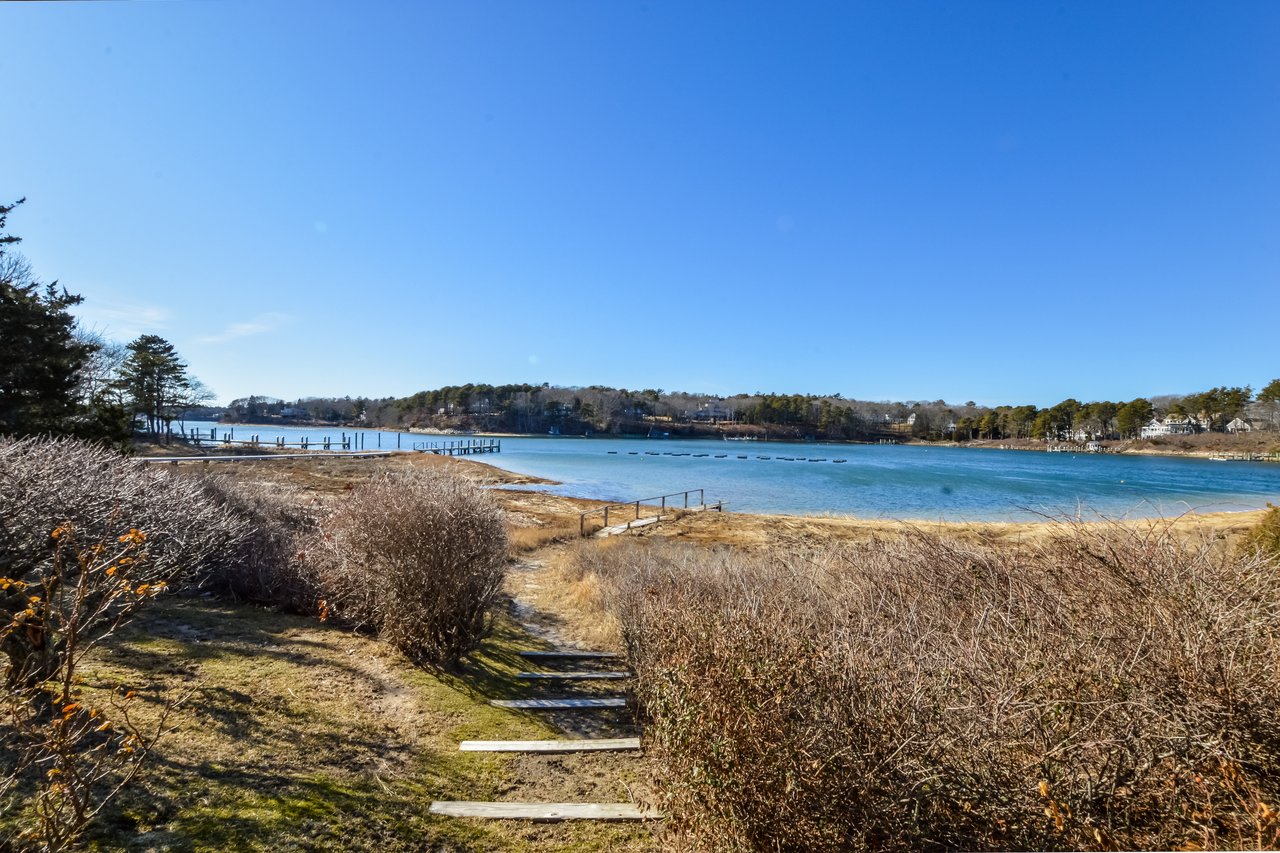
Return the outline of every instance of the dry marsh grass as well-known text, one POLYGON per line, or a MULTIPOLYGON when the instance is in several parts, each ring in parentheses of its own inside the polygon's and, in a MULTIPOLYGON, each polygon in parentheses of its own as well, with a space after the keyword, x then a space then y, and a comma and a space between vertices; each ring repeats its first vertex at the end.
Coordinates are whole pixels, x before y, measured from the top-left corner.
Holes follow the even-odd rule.
POLYGON ((1174 525, 1060 524, 1015 547, 996 547, 920 532, 833 547, 802 547, 756 551, 694 549, 654 540, 580 551, 570 559, 604 585, 638 675, 637 690, 675 833, 696 847, 711 849, 1076 849, 1276 846, 1280 832, 1275 806, 1280 796, 1280 562, 1264 553, 1226 548, 1214 535, 1194 536, 1174 525))

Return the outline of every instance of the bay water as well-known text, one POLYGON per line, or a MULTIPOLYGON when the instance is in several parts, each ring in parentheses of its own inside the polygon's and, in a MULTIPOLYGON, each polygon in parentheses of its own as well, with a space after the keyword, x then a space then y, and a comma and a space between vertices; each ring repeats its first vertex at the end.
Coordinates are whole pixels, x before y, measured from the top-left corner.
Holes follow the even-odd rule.
MULTIPOLYGON (((547 436, 501 438, 502 453, 469 457, 507 470, 557 481, 557 485, 534 487, 560 494, 624 502, 692 489, 704 489, 708 501, 725 500, 730 511, 926 520, 1032 520, 1040 515, 1127 518, 1255 509, 1280 500, 1280 464, 1177 457, 1043 452, 906 445, 858 445, 717 440, 547 436)), ((331 439, 336 442, 353 431, 326 427, 285 427, 277 425, 230 425, 189 421, 184 425, 207 436, 214 427, 220 436, 232 428, 237 441, 256 434, 266 443, 282 435, 287 441, 331 439)), ((479 436, 447 436, 359 430, 364 449, 414 449, 415 444, 455 441, 479 436)))

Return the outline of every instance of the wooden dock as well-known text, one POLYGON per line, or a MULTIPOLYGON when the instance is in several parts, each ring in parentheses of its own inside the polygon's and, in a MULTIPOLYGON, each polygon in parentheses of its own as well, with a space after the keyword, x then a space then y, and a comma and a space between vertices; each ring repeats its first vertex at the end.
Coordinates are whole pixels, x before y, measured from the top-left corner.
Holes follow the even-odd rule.
POLYGON ((461 456, 501 452, 501 439, 465 439, 454 441, 426 442, 415 442, 413 450, 420 452, 446 456, 461 456))
POLYGON ((384 458, 394 455, 395 451, 340 451, 326 452, 317 450, 312 452, 298 453, 192 456, 152 457, 139 457, 139 461, 150 464, 200 462, 206 465, 211 462, 230 462, 327 458, 354 458, 361 459, 384 458))
POLYGON ((1256 452, 1252 453, 1240 452, 1215 452, 1208 457, 1214 461, 1239 461, 1262 462, 1280 462, 1280 452, 1274 453, 1260 453, 1256 452))
MULTIPOLYGON (((280 450, 295 448, 305 451, 316 450, 326 450, 360 451, 366 448, 366 433, 340 431, 337 436, 327 435, 316 437, 304 435, 295 440, 289 440, 283 436, 265 437, 260 433, 250 433, 247 438, 235 438, 235 427, 225 429, 220 436, 217 427, 208 430, 207 435, 203 430, 192 429, 181 437, 199 448, 206 446, 219 447, 230 447, 273 448, 280 450)), ((382 450, 382 431, 376 431, 376 449, 382 450)), ((396 433, 396 449, 400 449, 400 435, 396 433)))

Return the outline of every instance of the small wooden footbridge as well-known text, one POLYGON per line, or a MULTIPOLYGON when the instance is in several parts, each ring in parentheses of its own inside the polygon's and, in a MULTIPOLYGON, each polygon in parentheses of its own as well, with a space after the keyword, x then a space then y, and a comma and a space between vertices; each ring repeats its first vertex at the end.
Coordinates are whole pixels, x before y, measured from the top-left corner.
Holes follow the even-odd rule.
POLYGON ((597 507, 580 513, 580 535, 585 537, 592 531, 597 538, 618 535, 639 528, 657 524, 676 517, 678 513, 712 511, 723 512, 725 504, 722 500, 707 505, 704 488, 699 488, 627 502, 597 507), (603 526, 598 529, 594 528, 593 520, 596 515, 602 516, 603 526))

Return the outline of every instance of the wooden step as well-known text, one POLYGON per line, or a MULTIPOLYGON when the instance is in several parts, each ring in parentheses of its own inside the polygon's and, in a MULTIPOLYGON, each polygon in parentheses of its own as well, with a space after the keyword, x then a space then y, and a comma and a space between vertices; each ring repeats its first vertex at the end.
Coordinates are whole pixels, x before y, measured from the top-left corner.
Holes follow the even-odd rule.
POLYGON ((584 671, 572 672, 541 671, 537 672, 519 672, 516 677, 523 679, 548 679, 571 680, 607 680, 631 678, 633 674, 628 671, 584 671))
POLYGON ((610 659, 616 658, 620 656, 613 653, 593 651, 565 650, 558 651, 523 651, 519 653, 522 657, 540 659, 610 659))
POLYGON ((459 751, 492 752, 518 752, 541 753, 599 751, 637 750, 641 748, 640 738, 614 738, 610 739, 543 740, 485 741, 464 741, 460 744, 459 751))
POLYGON ((492 705, 505 708, 531 710, 589 709, 600 708, 621 708, 626 706, 626 698, 571 698, 549 699, 501 700, 491 700, 492 705))
POLYGON ((603 821, 648 820, 661 819, 661 814, 627 803, 515 803, 456 801, 434 801, 430 807, 430 814, 445 816, 524 820, 550 822, 581 819, 603 821))

